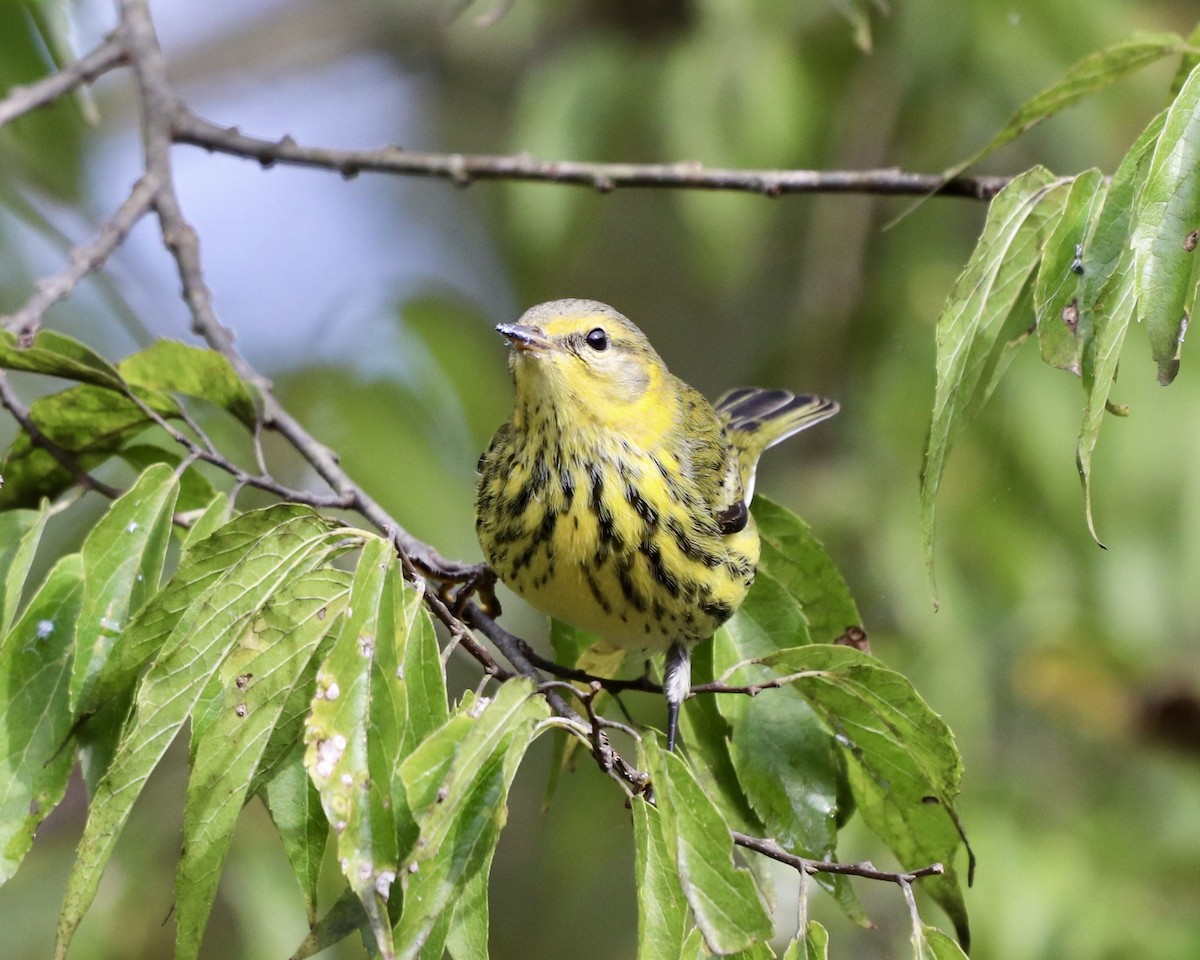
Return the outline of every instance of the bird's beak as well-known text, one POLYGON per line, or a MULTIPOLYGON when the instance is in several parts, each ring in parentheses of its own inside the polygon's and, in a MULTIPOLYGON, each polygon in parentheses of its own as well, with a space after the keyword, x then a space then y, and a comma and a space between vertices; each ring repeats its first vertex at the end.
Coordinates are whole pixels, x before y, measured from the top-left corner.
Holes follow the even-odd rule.
POLYGON ((526 352, 538 352, 548 350, 554 346, 553 341, 546 337, 542 331, 536 327, 520 324, 501 323, 496 326, 497 331, 506 337, 512 347, 519 351, 526 352))

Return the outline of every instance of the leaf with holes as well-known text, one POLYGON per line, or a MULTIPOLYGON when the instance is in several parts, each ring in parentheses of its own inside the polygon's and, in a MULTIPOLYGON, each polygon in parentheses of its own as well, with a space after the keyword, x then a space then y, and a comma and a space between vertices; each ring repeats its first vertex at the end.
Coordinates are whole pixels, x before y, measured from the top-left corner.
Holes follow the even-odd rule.
POLYGON ((176 877, 176 958, 196 958, 239 812, 251 794, 254 776, 292 692, 301 685, 318 644, 334 623, 346 599, 349 578, 340 571, 320 569, 297 577, 272 596, 254 621, 246 623, 233 649, 209 684, 207 709, 192 720, 193 757, 184 814, 183 849, 176 877))
MULTIPOLYGON (((74 933, 95 895, 101 875, 142 787, 250 622, 284 584, 330 560, 344 545, 336 526, 307 509, 276 508, 285 519, 264 531, 245 550, 227 558, 205 590, 189 596, 189 603, 169 620, 174 624, 137 688, 134 709, 125 722, 113 759, 96 787, 84 832, 69 879, 57 933, 56 956, 62 960, 74 933)), ((149 604, 143 616, 154 614, 155 604, 149 604)))

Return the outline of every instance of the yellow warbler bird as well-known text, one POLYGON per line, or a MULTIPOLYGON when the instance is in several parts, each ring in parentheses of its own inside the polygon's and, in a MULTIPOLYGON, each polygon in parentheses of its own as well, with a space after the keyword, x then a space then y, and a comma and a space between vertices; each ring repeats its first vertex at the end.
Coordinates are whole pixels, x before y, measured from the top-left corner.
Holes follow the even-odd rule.
POLYGON ((668 750, 674 747, 680 705, 690 691, 690 648, 713 634, 741 604, 754 578, 760 543, 749 509, 759 457, 770 446, 838 412, 838 404, 823 398, 755 388, 731 390, 713 404, 670 372, 639 328, 609 305, 589 300, 559 300, 532 307, 517 322, 495 328, 508 339, 517 400, 511 419, 498 430, 479 462, 475 526, 486 560, 502 581, 539 610, 626 649, 667 653, 663 684, 668 704, 668 750))

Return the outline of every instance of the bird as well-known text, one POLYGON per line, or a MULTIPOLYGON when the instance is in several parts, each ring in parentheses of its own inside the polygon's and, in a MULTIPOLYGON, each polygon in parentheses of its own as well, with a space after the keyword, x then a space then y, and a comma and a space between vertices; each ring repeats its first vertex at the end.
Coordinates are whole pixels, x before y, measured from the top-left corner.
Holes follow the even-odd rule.
POLYGON ((488 565, 500 580, 538 610, 619 647, 649 655, 666 652, 662 684, 667 703, 667 747, 674 751, 680 706, 691 691, 691 648, 711 637, 742 603, 754 579, 761 546, 751 510, 758 459, 767 448, 839 412, 839 404, 823 397, 757 388, 735 388, 710 404, 701 393, 671 373, 644 333, 617 309, 593 299, 561 299, 533 306, 514 323, 500 323, 495 328, 507 341, 516 397, 512 415, 497 431, 478 462, 475 514, 477 536, 488 565))

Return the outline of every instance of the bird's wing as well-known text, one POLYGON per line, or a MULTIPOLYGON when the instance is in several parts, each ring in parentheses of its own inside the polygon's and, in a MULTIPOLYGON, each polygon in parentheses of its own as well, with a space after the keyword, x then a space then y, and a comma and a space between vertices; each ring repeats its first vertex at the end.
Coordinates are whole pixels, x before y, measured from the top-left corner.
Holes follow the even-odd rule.
POLYGON ((747 505, 752 499, 758 460, 765 450, 800 431, 836 414, 840 408, 836 402, 813 395, 795 395, 787 391, 756 388, 737 388, 721 396, 715 403, 716 414, 723 422, 731 443, 736 450, 741 483, 747 505))

